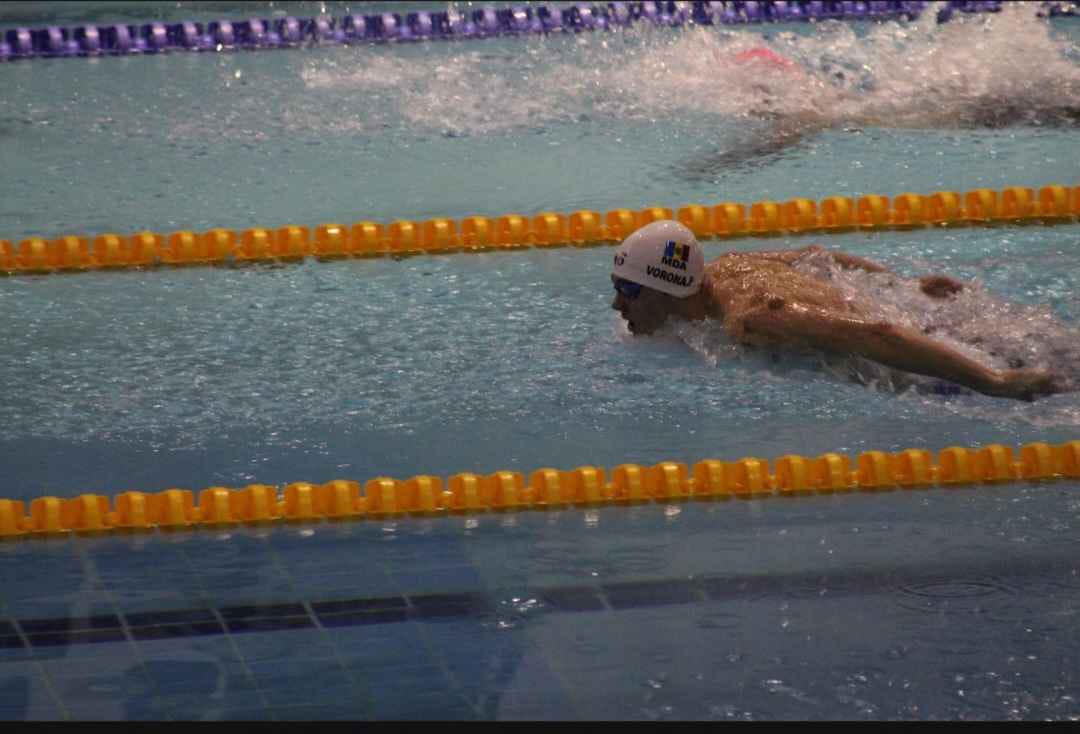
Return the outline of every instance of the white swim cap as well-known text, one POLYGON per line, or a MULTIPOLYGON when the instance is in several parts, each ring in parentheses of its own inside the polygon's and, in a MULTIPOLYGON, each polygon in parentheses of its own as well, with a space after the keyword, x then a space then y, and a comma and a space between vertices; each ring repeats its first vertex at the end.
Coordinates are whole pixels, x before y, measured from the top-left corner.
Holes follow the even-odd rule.
POLYGON ((623 241, 614 255, 613 275, 680 298, 691 296, 700 289, 704 271, 704 254, 692 231, 681 223, 671 220, 659 220, 640 228, 623 241))

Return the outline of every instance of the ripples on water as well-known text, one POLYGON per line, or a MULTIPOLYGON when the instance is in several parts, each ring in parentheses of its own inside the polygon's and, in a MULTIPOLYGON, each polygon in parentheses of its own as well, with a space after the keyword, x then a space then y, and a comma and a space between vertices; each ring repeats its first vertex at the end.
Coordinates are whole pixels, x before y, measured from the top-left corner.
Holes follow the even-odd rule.
MULTIPOLYGON (((242 54, 225 54, 215 61, 216 70, 199 89, 159 88, 152 100, 137 91, 109 90, 109 102, 93 113, 91 125, 101 134, 146 137, 165 129, 175 145, 212 136, 255 144, 280 136, 360 136, 385 134, 476 136, 543 129, 554 124, 613 120, 717 125, 726 136, 739 136, 739 127, 766 120, 782 142, 803 132, 835 127, 874 125, 926 128, 993 127, 1014 124, 1075 126, 1080 118, 1080 54, 1076 45, 1035 15, 1038 3, 1014 3, 999 13, 962 15, 940 26, 928 10, 915 23, 887 22, 864 28, 837 20, 818 23, 810 30, 769 30, 765 27, 697 27, 674 32, 640 23, 621 31, 490 40, 474 43, 431 43, 320 49, 261 67, 242 54), (761 45, 798 63, 791 68, 737 60, 738 54, 761 45), (284 63, 297 84, 265 69, 284 63), (114 125, 116 114, 130 117, 129 107, 140 114, 121 128, 114 125)), ((67 99, 28 99, 0 118, 3 129, 86 117, 86 96, 67 99)), ((148 63, 187 64, 206 61, 170 55, 148 63)))
MULTIPOLYGON (((138 473, 142 489, 332 478, 323 471, 361 479, 395 470, 413 473, 592 463, 765 454, 778 447, 804 452, 962 443, 973 436, 1033 440, 1080 426, 1076 396, 1056 396, 1033 405, 933 392, 933 384, 861 363, 773 358, 736 347, 711 325, 682 325, 655 339, 631 339, 608 306, 608 254, 570 251, 259 267, 10 278, 0 290, 5 388, 0 419, 10 491, 19 496, 124 490, 138 473), (298 472, 293 445, 311 446, 317 455, 298 472), (80 443, 106 458, 97 464, 74 452, 80 443), (43 488, 49 463, 62 463, 55 482, 43 488), (102 475, 115 467, 121 483, 102 487, 102 475), (181 461, 154 466, 169 451, 180 451, 181 461)), ((1075 633, 1055 634, 1074 617, 1076 582, 1069 553, 1074 502, 1062 512, 1053 487, 977 491, 806 499, 806 504, 739 503, 666 515, 661 507, 545 517, 492 518, 383 524, 379 564, 397 563, 406 581, 422 574, 409 564, 428 556, 511 580, 571 584, 712 574, 730 594, 718 602, 624 614, 566 615, 568 631, 544 639, 546 611, 530 594, 507 595, 493 624, 508 635, 527 630, 546 660, 613 672, 610 688, 571 668, 558 671, 591 702, 611 695, 618 716, 723 718, 1068 716, 1075 633), (1054 562, 1014 568, 1019 550, 1035 548, 1054 562), (1061 670, 1008 656, 1057 655, 1061 670), (885 518, 872 541, 860 529, 875 512, 885 518), (985 650, 978 670, 962 658, 985 650), (416 537, 435 528, 429 547, 416 537)), ((116 63, 129 86, 96 99, 28 94, 0 129, 73 128, 82 136, 163 141, 168 164, 211 153, 223 138, 267 158, 336 135, 364 146, 366 137, 517 137, 558 123, 599 136, 611 120, 680 125, 707 139, 789 119, 809 129, 890 123, 923 126, 1064 123, 1078 102, 1077 52, 1023 7, 946 24, 816 25, 812 34, 724 28, 671 32, 640 27, 625 33, 265 54, 48 62, 5 66, 14 81, 61 72, 75 76, 116 63), (806 74, 737 71, 725 58, 762 43, 801 62, 806 74), (157 67, 191 72, 178 86, 140 92, 138 73, 157 67), (262 66, 295 70, 296 78, 261 72, 262 66), (210 66, 213 88, 198 85, 210 66)), ((1080 376, 1072 251, 1016 253, 982 230, 951 252, 993 254, 960 264, 971 287, 947 307, 927 302, 910 279, 833 271, 811 257, 800 265, 891 319, 936 332, 995 367, 1019 360, 1080 376)), ((953 247, 936 231, 925 248, 890 232, 859 246, 898 249, 888 262, 926 271, 920 259, 953 247)), ((256 182, 281 185, 258 195, 284 206, 305 183, 258 160, 256 182)), ((325 558, 360 559, 369 574, 359 524, 333 549, 326 526, 317 528, 325 558)), ((221 213, 233 199, 217 193, 195 210, 221 213)), ((1045 235, 1017 229, 1012 241, 1031 250, 1045 235)), ((483 695, 497 695, 509 674, 500 674, 483 680, 483 695)), ((201 180, 180 176, 165 187, 172 198, 201 180)), ((360 572, 326 593, 356 595, 360 572)), ((147 175, 158 184, 157 158, 143 150, 147 175)), ((468 649, 459 659, 484 659, 492 650, 468 649)), ((267 597, 292 594, 267 584, 267 597)))
MULTIPOLYGON (((1080 72, 1075 45, 1054 36, 1048 24, 1035 17, 1036 5, 1020 3, 997 14, 973 15, 939 26, 929 11, 916 24, 884 23, 863 32, 842 21, 818 23, 809 36, 788 31, 763 35, 760 28, 700 27, 675 34, 641 25, 623 32, 531 39, 511 53, 477 45, 449 47, 417 58, 410 53, 369 55, 361 66, 335 58, 309 61, 301 75, 310 94, 325 90, 367 98, 380 116, 392 108, 407 125, 454 134, 476 135, 595 116, 656 121, 703 114, 732 118, 791 119, 810 128, 871 124, 920 127, 991 126, 1013 123, 1076 123, 1080 112, 1080 72), (796 68, 736 60, 737 54, 762 45, 799 63, 796 68)), ((368 109, 349 123, 349 103, 324 118, 324 125, 371 124, 368 109)))
MULTIPOLYGON (((885 369, 865 360, 771 355, 738 347, 713 322, 676 324, 654 338, 632 338, 609 305, 604 254, 564 250, 512 255, 306 264, 279 268, 203 269, 11 279, 0 295, 9 320, 7 348, 0 358, 10 389, 0 411, 5 435, 96 437, 178 429, 197 446, 239 430, 259 430, 269 442, 294 440, 276 433, 300 420, 408 434, 426 426, 513 423, 515 436, 526 442, 561 433, 564 425, 613 426, 645 419, 711 433, 709 414, 766 422, 799 415, 791 430, 815 419, 878 415, 882 410, 1076 426, 1080 421, 1073 392, 1027 404, 942 393, 940 382, 885 369), (851 380, 879 387, 881 399, 909 391, 914 399, 884 406, 861 390, 849 392, 851 380)), ((999 260, 968 268, 968 288, 945 303, 924 297, 913 277, 833 270, 819 258, 806 258, 798 267, 833 284, 872 313, 915 329, 928 330, 974 358, 998 368, 1021 364, 1055 370, 1077 384, 1080 353, 1075 297, 1050 270, 1022 269, 1012 290, 981 285, 979 272, 992 279, 999 260), (1026 300, 1057 303, 1057 309, 1018 302, 1017 286, 1034 295, 1026 300)))
MULTIPOLYGON (((399 150, 442 136, 499 139, 523 147, 520 137, 560 129, 569 142, 632 133, 637 125, 653 126, 647 137, 699 149, 680 165, 680 177, 708 179, 715 170, 787 148, 815 131, 873 126, 928 128, 1076 125, 1080 108, 1080 53, 1072 36, 1035 17, 1036 4, 1017 3, 996 14, 969 14, 939 27, 928 10, 917 23, 888 22, 867 27, 833 21, 775 31, 767 27, 699 27, 675 31, 638 24, 624 31, 485 40, 477 43, 427 43, 314 49, 299 53, 186 55, 48 62, 9 66, 4 73, 16 102, 0 112, 0 135, 40 137, 45 147, 75 139, 82 143, 152 144, 153 150, 131 150, 133 175, 157 178, 159 144, 182 160, 219 155, 222 142, 230 144, 230 166, 269 165, 265 158, 338 140, 353 154, 391 140, 399 150), (792 68, 736 61, 738 54, 762 45, 797 62, 792 68), (112 68, 140 70, 120 89, 108 79, 112 68), (57 95, 40 95, 30 80, 52 77, 57 95)), ((99 165, 112 168, 120 151, 104 151, 99 165)), ((56 164, 65 175, 82 174, 74 161, 56 164)), ((274 186, 274 177, 252 172, 256 186, 274 186)))

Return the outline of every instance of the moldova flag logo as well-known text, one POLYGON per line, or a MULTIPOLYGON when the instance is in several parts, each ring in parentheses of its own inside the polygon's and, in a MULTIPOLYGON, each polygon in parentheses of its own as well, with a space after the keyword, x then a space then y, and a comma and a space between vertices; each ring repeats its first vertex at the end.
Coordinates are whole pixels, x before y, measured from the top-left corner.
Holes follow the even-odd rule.
POLYGON ((674 241, 668 241, 664 251, 663 258, 670 260, 677 260, 684 263, 688 260, 690 249, 690 245, 679 245, 674 241))

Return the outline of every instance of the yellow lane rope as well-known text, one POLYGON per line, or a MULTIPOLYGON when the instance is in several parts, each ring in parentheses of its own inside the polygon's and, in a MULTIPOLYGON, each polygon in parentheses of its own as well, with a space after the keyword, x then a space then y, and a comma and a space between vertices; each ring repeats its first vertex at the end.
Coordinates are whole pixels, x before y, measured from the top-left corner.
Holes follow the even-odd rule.
POLYGON ((736 461, 704 460, 692 465, 666 461, 647 467, 626 463, 607 470, 589 465, 566 471, 549 468, 536 469, 527 478, 521 472, 499 471, 484 476, 461 472, 446 479, 424 474, 404 480, 378 476, 363 483, 339 479, 319 485, 297 481, 282 488, 257 483, 240 489, 212 487, 201 490, 196 498, 192 490, 173 488, 154 493, 127 491, 110 498, 88 493, 71 498, 42 497, 26 502, 0 499, 0 539, 41 538, 74 532, 91 533, 209 528, 241 524, 336 521, 394 517, 466 515, 494 512, 588 508, 694 500, 709 501, 831 494, 1080 478, 1080 439, 1056 445, 1039 442, 1024 445, 1017 451, 997 443, 978 448, 946 447, 935 456, 925 449, 909 449, 893 453, 870 451, 860 453, 854 462, 846 454, 828 453, 812 458, 789 453, 776 459, 743 458, 736 461))
POLYGON ((965 192, 903 193, 891 197, 873 194, 860 197, 831 196, 818 202, 807 198, 751 203, 723 202, 711 205, 690 204, 675 210, 658 206, 637 210, 542 212, 533 215, 507 214, 493 217, 437 218, 421 221, 399 219, 386 224, 367 220, 349 224, 331 223, 236 230, 217 227, 204 232, 178 231, 168 234, 146 231, 133 234, 69 235, 53 239, 31 237, 15 243, 0 239, 0 274, 73 272, 117 268, 225 264, 250 261, 296 260, 310 256, 328 258, 473 252, 531 247, 588 246, 620 241, 640 226, 659 219, 678 219, 702 238, 770 237, 804 233, 823 233, 1018 223, 1045 224, 1076 221, 1080 216, 1080 187, 1051 184, 1037 189, 1013 186, 999 191, 984 188, 965 192))

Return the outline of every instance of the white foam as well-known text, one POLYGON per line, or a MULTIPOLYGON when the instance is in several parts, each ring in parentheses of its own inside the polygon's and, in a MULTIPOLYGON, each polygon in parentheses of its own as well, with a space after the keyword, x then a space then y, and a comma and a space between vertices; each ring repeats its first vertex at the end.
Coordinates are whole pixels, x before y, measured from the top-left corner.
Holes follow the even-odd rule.
MULTIPOLYGON (((1039 112, 1065 106, 1080 107, 1080 68, 1075 47, 1055 37, 1047 21, 1036 18, 1034 4, 1008 5, 1001 13, 961 15, 948 24, 936 25, 930 8, 916 24, 886 22, 861 35, 847 22, 823 22, 809 35, 767 32, 763 28, 699 27, 675 32, 642 24, 622 32, 514 40, 515 49, 502 52, 479 46, 433 46, 422 56, 389 47, 356 49, 350 65, 335 57, 321 57, 307 64, 300 77, 309 91, 328 90, 369 99, 368 111, 382 107, 395 111, 403 125, 457 134, 483 134, 598 115, 621 119, 667 120, 698 113, 739 118, 778 116, 818 126, 882 124, 916 126, 984 125, 995 110, 1005 109, 1009 121, 1040 122, 1039 112), (734 55, 761 45, 798 62, 803 71, 795 72, 761 63, 739 64, 734 55)), ((322 118, 330 128, 336 111, 321 109, 322 118)), ((344 105, 340 114, 356 115, 356 105, 344 105)))

